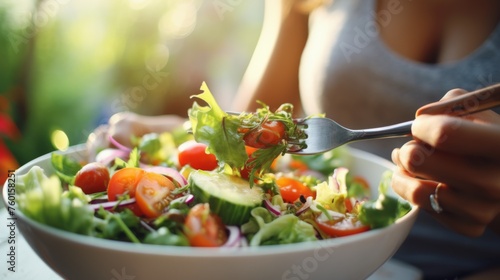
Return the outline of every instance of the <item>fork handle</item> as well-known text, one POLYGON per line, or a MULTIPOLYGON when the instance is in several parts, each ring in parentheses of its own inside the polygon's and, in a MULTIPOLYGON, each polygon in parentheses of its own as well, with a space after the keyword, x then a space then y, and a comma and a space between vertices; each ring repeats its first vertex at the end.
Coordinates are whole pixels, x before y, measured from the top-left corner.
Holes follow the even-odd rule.
POLYGON ((357 130, 352 130, 353 134, 356 139, 354 140, 369 139, 374 139, 389 138, 396 137, 407 136, 411 135, 411 128, 413 120, 401 123, 380 127, 367 129, 357 130))
POLYGON ((443 114, 460 116, 485 110, 500 105, 500 83, 455 97, 428 104, 422 107, 417 111, 416 115, 427 114, 443 114))

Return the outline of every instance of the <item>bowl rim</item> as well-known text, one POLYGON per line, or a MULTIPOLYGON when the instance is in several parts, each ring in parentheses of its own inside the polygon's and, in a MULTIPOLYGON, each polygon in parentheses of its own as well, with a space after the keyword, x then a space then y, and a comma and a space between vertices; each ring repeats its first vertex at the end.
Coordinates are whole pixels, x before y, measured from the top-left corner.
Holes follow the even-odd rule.
MULTIPOLYGON (((375 229, 365 232, 349 236, 298 243, 250 247, 224 248, 226 247, 211 248, 146 244, 139 244, 122 241, 106 239, 70 232, 47 225, 34 220, 26 216, 18 209, 17 204, 14 206, 16 218, 39 230, 55 237, 61 239, 81 245, 120 252, 128 252, 138 254, 166 256, 212 258, 242 257, 285 254, 293 252, 305 252, 322 248, 333 248, 337 246, 344 246, 362 240, 369 239, 378 235, 383 235, 411 219, 415 218, 419 209, 417 206, 412 204, 411 210, 404 216, 398 219, 395 223, 383 228, 375 229)), ((349 154, 364 158, 370 161, 376 161, 390 169, 394 167, 393 163, 383 158, 365 151, 354 148, 348 147, 349 154)), ((22 170, 34 165, 39 161, 46 160, 50 157, 52 152, 38 157, 26 163, 15 171, 22 170)), ((7 207, 8 199, 7 189, 8 180, 3 184, 2 197, 2 202, 0 205, 0 211, 7 207)), ((64 154, 84 152, 85 148, 84 144, 69 147, 66 151, 60 151, 64 154)))

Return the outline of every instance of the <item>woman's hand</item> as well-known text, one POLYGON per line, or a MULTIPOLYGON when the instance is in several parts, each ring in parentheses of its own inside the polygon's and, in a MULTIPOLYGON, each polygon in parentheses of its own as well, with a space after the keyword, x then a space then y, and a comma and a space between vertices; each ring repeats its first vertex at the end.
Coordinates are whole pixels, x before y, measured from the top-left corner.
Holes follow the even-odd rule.
POLYGON ((111 146, 110 141, 110 136, 112 138, 122 145, 130 147, 132 136, 136 136, 138 137, 146 134, 155 132, 158 133, 172 130, 181 126, 185 123, 186 119, 176 115, 150 116, 145 116, 130 112, 122 112, 114 115, 110 118, 108 124, 100 126, 93 131, 89 136, 86 144, 89 157, 93 158, 98 150, 111 146))
MULTIPOLYGON (((429 212, 438 220, 456 231, 469 236, 480 236, 488 226, 500 234, 500 116, 492 111, 486 111, 460 118, 444 115, 417 115, 412 128, 413 140, 393 151, 392 158, 397 167, 393 177, 393 188, 397 193, 410 202, 429 212), (430 196, 436 193, 436 189, 438 185, 437 200, 443 212, 439 213, 432 208, 430 196)), ((462 90, 451 90, 444 98, 466 93, 462 90)))

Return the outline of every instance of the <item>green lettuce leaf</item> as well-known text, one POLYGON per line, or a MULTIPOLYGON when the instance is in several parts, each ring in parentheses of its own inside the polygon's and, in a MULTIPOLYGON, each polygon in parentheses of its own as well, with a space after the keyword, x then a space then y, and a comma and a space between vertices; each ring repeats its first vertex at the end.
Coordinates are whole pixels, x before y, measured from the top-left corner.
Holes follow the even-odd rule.
POLYGON ((370 226, 373 228, 379 228, 387 226, 394 223, 399 218, 403 216, 411 210, 411 206, 408 202, 389 194, 389 190, 392 176, 392 171, 388 171, 383 174, 382 179, 379 185, 379 195, 376 200, 368 201, 362 204, 359 210, 358 218, 362 223, 370 226))
POLYGON ((250 237, 250 246, 272 245, 279 244, 286 244, 317 240, 315 231, 312 225, 301 220, 293 214, 288 214, 282 215, 276 218, 266 209, 262 207, 258 207, 252 210, 250 221, 243 225, 242 226, 242 232, 250 237))
POLYGON ((76 161, 65 155, 54 152, 51 155, 51 163, 57 174, 62 181, 69 184, 73 184, 76 173, 82 168, 82 164, 76 161))
POLYGON ((347 175, 349 171, 347 168, 340 167, 335 169, 333 175, 329 177, 328 184, 327 182, 323 182, 319 184, 315 187, 316 195, 315 202, 321 205, 326 209, 341 213, 345 213, 346 211, 345 202, 344 202, 347 196, 347 188, 346 181, 347 175))
POLYGON ((224 112, 219 106, 204 81, 201 87, 202 93, 191 97, 200 99, 207 103, 207 106, 202 106, 195 102, 192 107, 188 112, 195 140, 198 142, 206 144, 208 152, 214 154, 218 159, 220 167, 223 168, 227 163, 230 167, 239 171, 243 168, 248 158, 245 149, 245 145, 241 135, 238 132, 239 122, 236 116, 231 116, 224 112))
POLYGON ((167 227, 162 227, 157 230, 148 234, 144 239, 144 243, 151 244, 163 245, 184 246, 188 246, 190 245, 188 240, 184 235, 171 233, 168 229, 167 227))

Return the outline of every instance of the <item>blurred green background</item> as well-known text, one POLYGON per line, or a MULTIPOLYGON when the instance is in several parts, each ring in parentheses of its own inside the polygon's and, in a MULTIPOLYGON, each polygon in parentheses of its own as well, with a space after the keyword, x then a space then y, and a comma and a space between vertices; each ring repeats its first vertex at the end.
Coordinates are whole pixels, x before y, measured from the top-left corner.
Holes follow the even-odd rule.
POLYGON ((14 121, 20 133, 15 139, 2 135, 2 140, 20 165, 38 156, 55 150, 51 140, 52 133, 57 130, 64 132, 72 145, 85 142, 88 135, 98 124, 107 122, 110 115, 119 111, 128 110, 148 115, 170 113, 184 116, 192 103, 188 96, 198 93, 202 80, 206 82, 223 107, 228 106, 249 61, 260 31, 263 13, 263 1, 236 0, 0 0, 0 92, 2 99, 2 113, 14 121))

